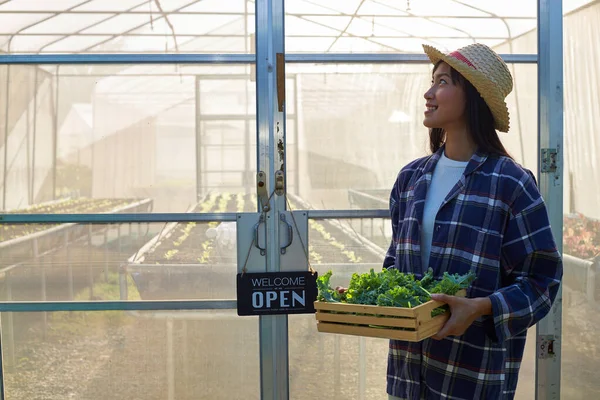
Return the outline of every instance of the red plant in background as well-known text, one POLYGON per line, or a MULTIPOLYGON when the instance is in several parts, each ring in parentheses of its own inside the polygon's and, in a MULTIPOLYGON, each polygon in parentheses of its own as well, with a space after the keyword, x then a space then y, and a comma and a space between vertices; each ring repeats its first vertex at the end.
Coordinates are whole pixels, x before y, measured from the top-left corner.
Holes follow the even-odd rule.
POLYGON ((582 214, 579 213, 570 215, 564 217, 563 224, 563 253, 576 257, 584 259, 590 259, 594 258, 600 254, 600 221, 586 217, 582 214))

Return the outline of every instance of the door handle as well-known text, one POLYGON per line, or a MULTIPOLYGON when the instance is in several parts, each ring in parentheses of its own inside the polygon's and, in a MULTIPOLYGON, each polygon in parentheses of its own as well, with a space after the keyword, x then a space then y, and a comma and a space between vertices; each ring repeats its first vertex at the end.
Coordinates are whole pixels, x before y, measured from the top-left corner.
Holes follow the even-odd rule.
POLYGON ((261 223, 264 222, 264 214, 260 213, 259 221, 255 224, 254 229, 254 238, 253 242, 255 247, 260 250, 261 257, 262 255, 263 257, 266 253, 266 249, 260 246, 259 241, 259 228, 261 223))
POLYGON ((285 215, 285 214, 281 213, 280 216, 280 221, 284 223, 287 227, 288 233, 288 240, 286 244, 280 247, 280 251, 281 255, 286 253, 286 249, 292 244, 293 240, 293 228, 291 224, 287 222, 285 215))

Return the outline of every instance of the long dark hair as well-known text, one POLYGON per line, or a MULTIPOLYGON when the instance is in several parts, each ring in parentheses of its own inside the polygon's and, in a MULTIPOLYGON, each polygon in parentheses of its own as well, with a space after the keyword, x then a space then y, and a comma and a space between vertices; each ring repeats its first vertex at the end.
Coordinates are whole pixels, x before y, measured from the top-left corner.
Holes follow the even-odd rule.
MULTIPOLYGON (((460 84, 464 89, 466 93, 467 105, 466 103, 467 125, 468 131, 478 148, 478 151, 485 153, 511 157, 506 150, 500 140, 494 126, 494 118, 488 106, 473 85, 453 68, 451 68, 451 77, 453 84, 460 84)), ((429 130, 430 149, 433 153, 437 152, 444 143, 445 139, 445 131, 441 128, 433 128, 429 130)), ((434 66, 433 73, 437 70, 442 61, 440 61, 434 66)))

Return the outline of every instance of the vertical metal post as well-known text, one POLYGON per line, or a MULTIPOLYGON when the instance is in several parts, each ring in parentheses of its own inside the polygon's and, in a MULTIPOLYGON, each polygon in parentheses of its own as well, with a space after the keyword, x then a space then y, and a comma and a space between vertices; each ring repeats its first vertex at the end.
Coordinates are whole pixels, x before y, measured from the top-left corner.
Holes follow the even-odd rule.
MULTIPOLYGON (((256 93, 257 115, 256 119, 257 127, 257 165, 259 171, 271 171, 272 157, 268 150, 269 139, 272 134, 272 86, 269 81, 274 63, 270 49, 272 41, 271 20, 271 0, 256 0, 255 4, 256 26, 256 93)), ((277 400, 276 379, 277 369, 275 364, 277 344, 276 325, 276 316, 259 316, 260 375, 261 379, 261 400, 277 400)), ((266 173, 266 183, 267 189, 271 188, 274 181, 272 173, 266 173)), ((272 252, 269 252, 267 258, 267 270, 272 270, 272 252)), ((268 237, 267 247, 272 247, 272 237, 268 237)), ((276 219, 269 215, 269 221, 276 219)), ((259 212, 262 210, 259 203, 259 212)), ((271 226, 267 226, 271 232, 271 226)))
MULTIPOLYGON (((550 221, 559 249, 562 254, 563 204, 563 64, 563 20, 561 0, 539 0, 538 5, 538 135, 539 142, 538 171, 541 195, 546 199, 550 221), (540 156, 543 149, 553 149, 557 150, 556 167, 554 171, 542 171, 540 156)), ((556 301, 549 314, 536 325, 537 338, 536 367, 536 399, 560 399, 561 361, 562 290, 559 291, 556 301), (546 343, 553 340, 553 355, 541 350, 541 343, 546 343)))
MULTIPOLYGON (((277 53, 284 54, 284 34, 283 30, 284 14, 283 0, 257 0, 255 4, 256 14, 256 51, 257 147, 258 170, 266 172, 266 182, 269 195, 273 194, 275 183, 275 172, 281 168, 277 146, 279 139, 284 143, 285 119, 285 110, 279 111, 276 95, 277 83, 277 53)), ((289 400, 288 363, 288 349, 287 336, 288 320, 287 315, 259 317, 260 354, 261 358, 261 400, 289 400)), ((283 196, 273 195, 270 198, 270 209, 266 216, 267 239, 266 266, 268 272, 280 271, 279 232, 279 212, 285 210, 285 201, 283 196)))

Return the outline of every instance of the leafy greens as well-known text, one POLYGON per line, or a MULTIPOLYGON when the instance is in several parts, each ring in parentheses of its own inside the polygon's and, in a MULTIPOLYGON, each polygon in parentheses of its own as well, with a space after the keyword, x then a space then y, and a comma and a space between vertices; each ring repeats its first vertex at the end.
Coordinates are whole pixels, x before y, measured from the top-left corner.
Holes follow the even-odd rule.
POLYGON ((421 280, 416 278, 414 274, 401 272, 394 268, 388 268, 376 273, 373 269, 366 273, 353 273, 348 288, 343 294, 330 287, 331 270, 317 279, 318 293, 318 300, 326 302, 340 302, 352 304, 360 304, 412 308, 431 300, 431 294, 436 293, 455 295, 458 291, 468 288, 475 278, 473 271, 464 275, 444 273, 442 279, 435 279, 431 267, 421 280))

